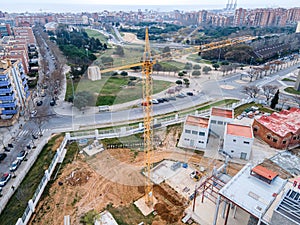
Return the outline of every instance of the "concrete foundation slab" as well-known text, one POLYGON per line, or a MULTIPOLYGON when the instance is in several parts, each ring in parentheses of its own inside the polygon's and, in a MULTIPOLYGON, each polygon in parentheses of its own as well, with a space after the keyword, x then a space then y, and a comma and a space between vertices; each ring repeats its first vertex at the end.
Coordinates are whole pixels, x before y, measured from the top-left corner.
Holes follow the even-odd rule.
POLYGON ((153 199, 153 204, 150 206, 147 205, 145 201, 145 196, 144 196, 133 203, 135 204, 133 205, 136 205, 140 211, 141 211, 144 216, 147 216, 154 211, 154 206, 157 202, 157 200, 154 196, 153 199))

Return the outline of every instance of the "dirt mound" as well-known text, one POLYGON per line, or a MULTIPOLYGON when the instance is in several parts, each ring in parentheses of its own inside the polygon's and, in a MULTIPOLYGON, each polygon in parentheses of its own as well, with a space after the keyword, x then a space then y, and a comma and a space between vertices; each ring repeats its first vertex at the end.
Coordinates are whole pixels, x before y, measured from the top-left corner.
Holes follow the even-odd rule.
POLYGON ((84 170, 75 170, 71 172, 68 177, 65 178, 67 184, 73 186, 80 186, 88 182, 88 181, 91 176, 91 172, 84 170))

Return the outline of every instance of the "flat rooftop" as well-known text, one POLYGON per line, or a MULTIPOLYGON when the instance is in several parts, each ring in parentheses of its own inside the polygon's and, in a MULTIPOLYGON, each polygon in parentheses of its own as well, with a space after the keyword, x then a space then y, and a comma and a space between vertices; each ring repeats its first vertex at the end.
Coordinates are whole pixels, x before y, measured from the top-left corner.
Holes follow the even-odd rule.
POLYGON ((285 151, 277 154, 270 158, 271 161, 277 164, 277 165, 285 170, 291 174, 295 176, 299 176, 300 174, 300 157, 294 154, 293 154, 289 151, 285 151))
POLYGON ((250 126, 235 124, 227 124, 227 134, 231 135, 244 137, 249 138, 253 138, 252 128, 250 126))
POLYGON ((253 168, 252 164, 247 164, 221 189, 219 193, 223 196, 231 201, 238 206, 254 216, 259 218, 261 214, 265 212, 275 199, 287 182, 287 181, 277 176, 273 181, 269 184, 259 179, 254 176, 250 175, 251 169, 253 168))
POLYGON ((207 118, 202 117, 198 116, 188 115, 186 119, 186 122, 184 122, 188 125, 195 126, 199 127, 206 128, 208 127, 209 119, 207 118))
POLYGON ((296 108, 292 108, 289 110, 283 110, 278 113, 276 112, 272 114, 269 116, 261 116, 260 118, 256 119, 255 120, 271 131, 282 137, 284 137, 289 133, 296 133, 300 128, 300 109, 296 108))
POLYGON ((212 107, 211 110, 211 116, 215 116, 229 118, 234 118, 234 111, 231 109, 226 109, 222 108, 212 107))

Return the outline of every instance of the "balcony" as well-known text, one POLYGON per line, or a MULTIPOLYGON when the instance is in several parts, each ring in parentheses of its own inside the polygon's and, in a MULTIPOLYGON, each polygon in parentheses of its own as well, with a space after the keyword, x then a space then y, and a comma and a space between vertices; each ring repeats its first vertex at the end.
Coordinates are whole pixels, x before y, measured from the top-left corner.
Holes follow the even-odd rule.
POLYGON ((23 81, 24 77, 25 79, 26 77, 25 73, 21 73, 21 78, 23 81))
POLYGON ((15 108, 17 105, 17 100, 14 100, 16 101, 5 103, 0 103, 0 108, 15 108))
POLYGON ((12 115, 17 114, 18 111, 16 110, 2 110, 1 113, 3 115, 12 115))
POLYGON ((4 80, 0 81, 0 87, 5 87, 10 85, 11 83, 11 81, 7 79, 8 80, 4 80))
POLYGON ((10 88, 0 88, 0 94, 5 94, 14 92, 13 91, 13 87, 8 87, 10 88))
POLYGON ((0 74, 0 79, 8 79, 8 74, 0 74))
POLYGON ((24 87, 27 83, 27 80, 25 78, 22 82, 22 83, 24 87))
POLYGON ((27 92, 29 88, 27 84, 24 88, 24 91, 27 92))
POLYGON ((4 95, 0 96, 0 101, 13 101, 15 98, 15 94, 14 93, 11 95, 4 95))

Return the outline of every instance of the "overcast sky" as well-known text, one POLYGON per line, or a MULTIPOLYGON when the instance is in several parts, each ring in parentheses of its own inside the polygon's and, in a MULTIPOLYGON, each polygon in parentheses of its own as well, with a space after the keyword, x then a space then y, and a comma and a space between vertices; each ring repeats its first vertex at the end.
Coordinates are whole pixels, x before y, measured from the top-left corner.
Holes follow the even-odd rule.
MULTIPOLYGON (((111 5, 111 4, 122 5, 176 5, 225 5, 228 0, 205 0, 207 1, 201 0, 196 1, 194 0, 154 0, 149 1, 133 0, 83 0, 27 0, 10 0, 11 3, 15 2, 26 3, 34 3, 38 4, 47 3, 52 3, 75 4, 96 4, 111 5)), ((252 5, 279 6, 300 7, 300 0, 284 0, 286 1, 280 0, 238 0, 238 5, 242 6, 243 5, 252 5)), ((2 6, 6 4, 2 3, 2 6)))
MULTIPOLYGON (((174 10, 175 9, 179 9, 190 11, 194 10, 196 11, 202 9, 223 9, 229 0, 158 0, 143 1, 139 0, 10 0, 6 0, 4 4, 2 2, 0 10, 10 12, 30 12, 41 11, 64 12, 68 11, 72 12, 79 11, 90 11, 104 9, 113 9, 129 11, 128 10, 136 10, 136 7, 132 8, 122 6, 130 5, 143 6, 141 5, 152 6, 150 5, 159 6, 168 6, 168 9, 174 10), (103 7, 97 7, 91 5, 103 5, 103 7), (197 7, 186 7, 190 5, 199 6, 197 7), (114 4, 114 7, 104 7, 105 6, 110 6, 114 4), (179 8, 181 4, 182 8, 179 8)), ((300 7, 300 0, 237 0, 238 7, 249 8, 285 7, 284 8, 300 7)), ((164 7, 160 9, 167 9, 164 7)), ((144 7, 139 7, 142 9, 144 7)))

